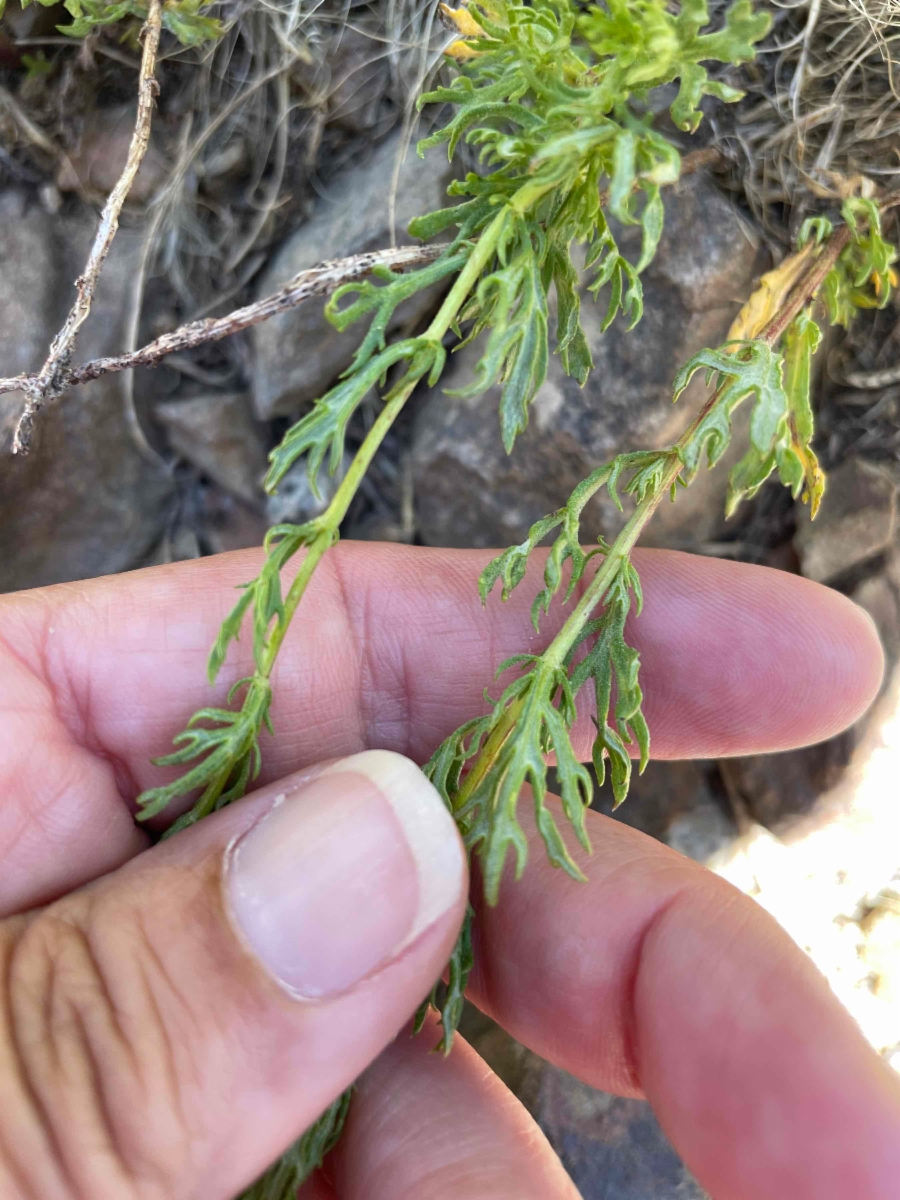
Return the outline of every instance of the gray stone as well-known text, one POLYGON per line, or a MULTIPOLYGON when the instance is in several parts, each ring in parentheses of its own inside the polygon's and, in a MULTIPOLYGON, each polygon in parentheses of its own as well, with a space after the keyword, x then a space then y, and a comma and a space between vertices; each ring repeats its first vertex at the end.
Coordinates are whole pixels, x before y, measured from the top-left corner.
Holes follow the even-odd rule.
POLYGON ((737 828, 727 809, 727 803, 714 789, 714 765, 706 762, 688 761, 651 761, 641 776, 634 770, 627 800, 613 811, 613 796, 608 781, 597 793, 592 807, 671 846, 680 852, 699 861, 704 861, 737 836, 737 828))
POLYGON ((385 49, 384 30, 369 30, 342 24, 332 43, 327 49, 320 73, 315 82, 316 89, 328 96, 328 125, 336 125, 352 134, 365 134, 383 124, 385 116, 383 102, 390 86, 390 61, 385 49))
POLYGON ((205 550, 213 554, 260 546, 271 523, 257 506, 248 505, 211 484, 203 489, 200 517, 201 534, 205 550))
POLYGON ((852 593, 853 600, 864 608, 874 620, 890 664, 896 663, 900 657, 900 548, 896 548, 888 557, 883 569, 863 581, 852 593))
POLYGON ((677 815, 670 823, 664 839, 669 846, 680 853, 698 862, 704 863, 733 842, 737 833, 735 823, 723 810, 721 806, 711 801, 703 801, 687 812, 677 815))
POLYGON ((780 830, 802 815, 811 811, 819 797, 839 782, 848 764, 858 733, 851 729, 822 743, 776 754, 748 756, 722 760, 719 765, 723 781, 739 811, 744 811, 755 822, 772 830, 780 830))
MULTIPOLYGON (((105 198, 116 184, 126 163, 136 120, 136 104, 93 109, 88 113, 77 146, 61 158, 56 183, 61 192, 77 192, 105 198)), ((128 195, 128 204, 139 204, 147 201, 167 178, 169 167, 162 153, 151 141, 128 195)))
POLYGON ((327 459, 320 469, 316 478, 316 491, 310 486, 305 456, 292 465, 279 484, 274 494, 267 496, 265 510, 270 524, 292 523, 301 524, 323 513, 330 503, 345 474, 351 460, 350 454, 346 454, 334 475, 329 473, 327 459))
POLYGON ((460 1030, 492 1069, 519 1098, 541 1126, 584 1200, 706 1200, 706 1194, 696 1183, 667 1140, 646 1102, 618 1097, 593 1089, 525 1048, 473 1006, 467 1004, 460 1030))
MULTIPOLYGON (((470 380, 479 352, 478 344, 463 350, 452 363, 441 384, 421 402, 414 440, 416 501, 421 538, 429 544, 459 546, 498 546, 521 540, 531 522, 558 506, 592 469, 621 451, 666 445, 681 432, 704 392, 699 378, 674 409, 671 403, 671 384, 676 371, 695 351, 723 340, 733 317, 766 262, 734 211, 709 178, 699 173, 666 195, 666 228, 656 259, 644 274, 645 316, 632 332, 617 321, 605 335, 600 333, 601 310, 588 296, 584 303, 584 324, 596 366, 583 390, 563 374, 556 356, 533 404, 530 425, 507 458, 500 439, 497 416, 498 389, 469 400, 444 394, 470 380)), ((649 541, 693 545, 713 537, 720 524, 726 472, 721 466, 715 473, 703 472, 676 505, 663 505, 651 528, 649 541)), ((610 502, 602 498, 585 513, 584 534, 614 533, 622 520, 610 502)), ((633 254, 633 230, 621 237, 633 254)))
POLYGON ((251 504, 262 502, 261 480, 266 469, 266 453, 261 430, 251 415, 249 397, 244 393, 210 393, 182 400, 166 401, 155 406, 154 414, 165 429, 172 448, 221 487, 251 504))
MULTIPOLYGON (((329 187, 330 198, 321 201, 311 219, 286 241, 259 283, 260 296, 281 288, 292 276, 320 262, 388 246, 391 238, 390 200, 395 166, 400 146, 399 134, 379 145, 370 158, 340 175, 329 187)), ((255 356, 254 403, 258 416, 267 419, 275 415, 295 413, 324 392, 349 363, 365 332, 365 321, 340 335, 324 318, 322 301, 313 299, 256 327, 252 333, 255 356)), ((405 230, 413 217, 447 205, 446 188, 454 175, 443 148, 437 148, 421 160, 410 146, 403 161, 396 190, 394 224, 397 240, 409 240, 405 230)), ((435 304, 439 292, 430 289, 410 299, 396 311, 391 329, 394 333, 412 329, 435 304)))
MULTIPOLYGON (((0 592, 119 571, 138 561, 161 536, 173 483, 164 468, 142 456, 130 433, 124 411, 122 375, 109 375, 68 393, 40 415, 34 448, 27 457, 10 456, 11 435, 24 398, 18 392, 0 398, 0 592)), ((97 218, 81 215, 60 221, 33 207, 16 216, 5 206, 0 207, 0 368, 3 375, 39 368, 74 296, 73 282, 83 268, 97 218)), ((121 231, 106 263, 91 315, 79 338, 78 357, 86 358, 120 352, 123 343, 128 295, 138 260, 139 236, 121 231)))
POLYGON ((703 1192, 664 1135, 649 1105, 644 1101, 619 1097, 597 1091, 556 1067, 533 1056, 521 1085, 520 1096, 547 1136, 584 1200, 708 1200, 703 1192))
POLYGON ((897 540, 898 487, 896 481, 886 467, 853 456, 829 474, 826 490, 817 519, 811 522, 805 509, 798 514, 795 541, 804 575, 819 582, 834 581, 885 551, 897 540))

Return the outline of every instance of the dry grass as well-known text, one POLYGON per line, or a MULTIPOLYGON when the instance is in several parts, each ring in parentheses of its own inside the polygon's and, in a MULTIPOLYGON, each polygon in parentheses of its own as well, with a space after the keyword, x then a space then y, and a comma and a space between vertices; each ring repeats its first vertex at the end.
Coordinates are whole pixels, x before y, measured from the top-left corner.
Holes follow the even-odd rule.
POLYGON ((900 0, 771 0, 773 27, 754 63, 740 70, 738 81, 748 96, 735 110, 714 113, 712 118, 719 140, 735 161, 738 183, 755 215, 769 231, 786 238, 808 212, 826 207, 851 191, 872 186, 892 190, 900 187, 900 0))

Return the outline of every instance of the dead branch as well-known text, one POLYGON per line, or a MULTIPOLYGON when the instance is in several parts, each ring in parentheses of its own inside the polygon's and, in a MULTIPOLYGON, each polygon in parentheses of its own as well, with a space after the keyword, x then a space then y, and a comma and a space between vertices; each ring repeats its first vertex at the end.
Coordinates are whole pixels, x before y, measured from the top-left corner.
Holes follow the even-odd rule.
POLYGON ((102 212, 99 227, 84 272, 76 282, 77 297, 64 325, 54 339, 45 364, 27 388, 27 400, 17 425, 13 441, 13 453, 27 453, 32 439, 35 417, 43 406, 59 397, 66 388, 65 379, 79 329, 89 314, 99 277, 117 231, 122 208, 148 148, 154 103, 158 90, 155 74, 162 23, 162 0, 150 0, 147 20, 142 33, 143 49, 139 79, 137 116, 125 167, 102 212))
MULTIPOLYGON (((280 290, 225 316, 194 321, 160 337, 131 353, 92 360, 79 366, 61 370, 58 377, 60 392, 104 375, 140 367, 154 367, 170 354, 189 350, 209 342, 230 336, 295 307, 308 298, 328 295, 344 284, 368 275, 378 267, 400 270, 425 264, 438 258, 447 246, 409 246, 371 252, 321 264, 297 275, 280 290)), ((0 394, 22 389, 30 397, 41 376, 36 374, 0 379, 0 394)))
MULTIPOLYGON (((397 270, 418 266, 436 260, 446 247, 435 245, 392 248, 327 262, 300 273, 279 291, 222 317, 194 321, 156 339, 142 348, 120 355, 92 360, 74 368, 69 366, 77 325, 73 328, 67 347, 56 356, 53 351, 41 373, 0 379, 0 394, 22 390, 28 398, 16 432, 15 452, 22 452, 30 440, 34 416, 47 400, 56 398, 70 387, 91 381, 104 375, 140 367, 155 367, 168 355, 193 349, 208 342, 225 338, 295 307, 308 298, 328 295, 344 284, 365 276, 379 266, 397 270), (53 370, 49 385, 45 382, 52 364, 53 370)), ((682 161, 682 177, 722 160, 721 152, 714 148, 704 148, 686 155, 682 161)), ((79 299, 64 329, 53 343, 55 349, 72 322, 81 302, 87 270, 83 279, 78 281, 79 299)), ((122 184, 121 180, 106 206, 108 211, 122 184)), ((142 88, 146 77, 142 64, 142 88)), ((141 124, 140 114, 134 138, 141 124)), ((145 130, 149 135, 149 115, 145 130)), ((89 303, 78 325, 89 310, 89 303)), ((111 241, 110 235, 103 258, 111 241)))

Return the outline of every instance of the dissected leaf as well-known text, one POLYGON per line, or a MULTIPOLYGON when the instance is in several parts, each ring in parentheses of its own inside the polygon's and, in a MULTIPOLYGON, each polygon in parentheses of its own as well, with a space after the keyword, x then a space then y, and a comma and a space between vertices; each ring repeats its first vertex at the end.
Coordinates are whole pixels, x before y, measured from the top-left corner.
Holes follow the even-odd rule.
POLYGON ((423 339, 411 338, 390 345, 358 367, 314 404, 312 409, 285 434, 281 442, 270 454, 270 467, 265 480, 265 489, 273 493, 292 465, 305 455, 307 477, 313 494, 318 496, 318 477, 327 455, 329 472, 333 474, 342 461, 347 423, 368 392, 385 378, 389 369, 402 361, 408 363, 406 379, 423 377, 443 363, 444 351, 440 345, 423 339))
POLYGON ((322 1164, 326 1156, 339 1140, 347 1117, 354 1088, 346 1089, 263 1176, 241 1194, 238 1200, 296 1200, 298 1189, 322 1164))
POLYGON ((448 393, 466 397, 476 395, 501 382, 500 417, 502 438, 507 452, 511 452, 516 436, 527 427, 529 405, 546 375, 548 357, 547 298, 530 226, 521 218, 516 224, 515 238, 506 255, 506 263, 482 278, 474 302, 464 315, 475 322, 476 332, 486 325, 490 325, 490 332, 472 384, 448 393))
MULTIPOLYGON (((64 0, 64 7, 72 18, 71 24, 59 26, 60 32, 74 38, 85 38, 96 28, 115 24, 129 17, 139 21, 146 21, 149 9, 148 0, 119 0, 115 3, 108 3, 104 0, 64 0)), ((162 9, 162 23, 184 46, 196 46, 221 37, 225 30, 223 22, 207 15, 207 10, 212 7, 214 0, 167 0, 162 9)), ((55 0, 38 0, 47 7, 55 0)))
POLYGON ((825 478, 811 444, 814 432, 814 419, 811 401, 812 360, 821 339, 821 331, 808 310, 803 310, 785 333, 784 378, 789 410, 787 437, 776 448, 777 465, 782 482, 790 488, 795 498, 800 495, 810 506, 810 516, 815 519, 825 488, 825 478))
POLYGON ((572 657, 585 641, 593 641, 582 660, 571 668, 571 687, 575 695, 589 679, 594 682, 596 710, 595 719, 597 731, 592 753, 593 762, 600 786, 605 781, 606 761, 610 763, 610 777, 616 807, 625 800, 631 780, 631 758, 626 746, 632 741, 638 746, 640 757, 639 769, 643 772, 649 757, 649 732, 642 710, 642 693, 639 683, 640 654, 625 641, 624 631, 633 592, 640 596, 640 585, 635 568, 626 561, 622 565, 605 597, 603 615, 586 624, 571 653, 572 657), (609 723, 613 682, 617 687, 613 722, 609 723))
POLYGON ((859 309, 885 308, 897 282, 893 264, 897 261, 897 249, 882 236, 880 212, 870 199, 852 198, 844 202, 841 212, 853 235, 824 282, 823 296, 831 323, 848 326, 859 309))
MULTIPOLYGON (((610 497, 621 511, 622 506, 618 488, 623 476, 628 477, 623 489, 640 503, 648 492, 657 485, 670 456, 668 451, 648 451, 622 455, 595 470, 575 488, 565 506, 534 523, 523 543, 510 547, 486 566, 479 577, 479 590, 483 604, 497 582, 501 583, 503 601, 524 578, 530 556, 535 548, 554 530, 562 526, 562 531, 554 541, 545 562, 544 587, 536 596, 532 608, 532 622, 537 630, 540 616, 548 611, 552 599, 561 586, 565 562, 572 563, 564 600, 569 600, 583 575, 589 558, 582 550, 580 543, 580 523, 583 510, 596 493, 605 485, 610 497)), ((603 543, 592 554, 603 553, 603 543)))
MULTIPOLYGON (((439 980, 416 1014, 414 1022, 414 1033, 420 1033, 429 1009, 433 1009, 441 1016, 442 1036, 434 1050, 446 1055, 450 1052, 464 1009, 466 987, 474 964, 472 940, 472 925, 474 914, 472 906, 468 904, 462 928, 452 951, 447 968, 447 983, 439 980)), ((429 774, 427 766, 424 773, 429 774)))
POLYGON ((763 342, 750 342, 737 354, 733 355, 717 350, 704 350, 697 354, 678 372, 674 384, 674 400, 678 398, 696 372, 705 368, 708 377, 718 376, 718 397, 699 422, 690 439, 678 448, 689 476, 696 472, 705 450, 710 468, 714 466, 726 449, 731 437, 731 417, 736 407, 751 395, 755 400, 750 429, 751 449, 764 457, 774 452, 775 443, 787 420, 787 402, 783 384, 781 355, 763 342))

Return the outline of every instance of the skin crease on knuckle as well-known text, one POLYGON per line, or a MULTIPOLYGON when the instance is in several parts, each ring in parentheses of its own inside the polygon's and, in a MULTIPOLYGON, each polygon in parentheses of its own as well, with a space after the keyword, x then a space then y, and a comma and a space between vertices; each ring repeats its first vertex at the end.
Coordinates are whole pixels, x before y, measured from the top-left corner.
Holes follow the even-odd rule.
POLYGON ((189 1057, 199 1015, 189 1011, 169 979, 136 906, 120 904, 90 889, 36 914, 4 922, 0 938, 3 1007, 0 1016, 0 1194, 4 1200, 168 1200, 181 1193, 176 1181, 188 1175, 195 1132, 182 1096, 183 1081, 199 1073, 189 1057))

